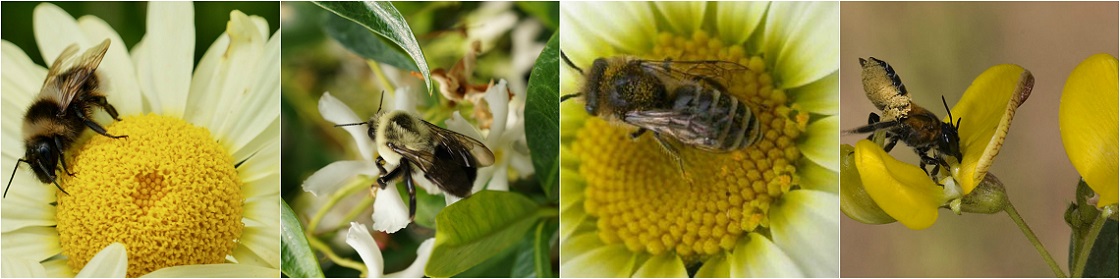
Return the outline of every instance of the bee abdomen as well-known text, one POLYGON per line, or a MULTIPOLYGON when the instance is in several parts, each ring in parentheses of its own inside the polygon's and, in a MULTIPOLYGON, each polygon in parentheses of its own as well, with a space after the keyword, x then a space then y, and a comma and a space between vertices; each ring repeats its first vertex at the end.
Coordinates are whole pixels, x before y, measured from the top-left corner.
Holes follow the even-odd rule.
POLYGON ((693 117, 687 124, 697 139, 683 139, 683 141, 692 142, 699 148, 712 151, 726 152, 749 147, 761 137, 760 125, 749 107, 735 97, 717 90, 706 90, 700 87, 683 87, 678 90, 674 110, 689 112, 693 117))

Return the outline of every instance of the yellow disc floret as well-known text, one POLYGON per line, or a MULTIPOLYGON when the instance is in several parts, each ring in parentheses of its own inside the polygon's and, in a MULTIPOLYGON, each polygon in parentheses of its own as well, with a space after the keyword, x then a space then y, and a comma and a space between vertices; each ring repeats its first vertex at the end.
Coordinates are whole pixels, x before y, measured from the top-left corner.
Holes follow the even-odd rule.
POLYGON ((738 45, 726 46, 719 40, 701 31, 685 37, 667 33, 660 34, 652 51, 643 57, 656 60, 671 58, 675 61, 698 60, 720 60, 737 62, 750 70, 735 73, 725 93, 733 95, 746 103, 761 123, 762 138, 750 147, 727 153, 713 153, 687 147, 679 148, 685 167, 685 175, 681 174, 675 162, 649 134, 631 141, 632 126, 612 124, 595 117, 587 118, 572 144, 572 152, 580 156, 579 172, 586 182, 584 206, 588 213, 598 218, 597 225, 600 238, 608 244, 622 243, 632 251, 654 254, 676 253, 687 261, 697 261, 732 249, 740 238, 750 232, 761 232, 769 227, 768 213, 773 202, 799 184, 796 162, 802 157, 795 143, 808 122, 808 113, 798 111, 797 105, 789 105, 786 93, 775 86, 762 57, 748 55, 743 47, 738 45))
POLYGON ((206 130, 176 118, 149 114, 126 117, 107 128, 110 135, 128 135, 120 140, 94 134, 85 144, 71 149, 67 162, 73 176, 62 174, 60 182, 70 195, 58 193, 57 218, 62 254, 68 257, 68 266, 77 272, 99 251, 113 242, 123 243, 127 250, 129 277, 136 277, 164 267, 193 264, 223 263, 232 252, 243 229, 241 183, 231 155, 206 130))

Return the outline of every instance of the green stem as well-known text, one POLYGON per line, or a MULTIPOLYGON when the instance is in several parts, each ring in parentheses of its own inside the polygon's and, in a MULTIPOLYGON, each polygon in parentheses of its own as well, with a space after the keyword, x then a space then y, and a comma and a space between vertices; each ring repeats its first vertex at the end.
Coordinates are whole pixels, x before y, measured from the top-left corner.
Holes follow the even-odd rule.
POLYGON ((366 196, 359 204, 351 209, 344 217, 340 219, 340 223, 330 230, 335 231, 342 228, 350 226, 350 222, 357 219, 358 215, 364 212, 371 207, 375 200, 375 197, 366 196))
POLYGON ((367 60, 367 63, 378 79, 384 89, 385 89, 389 92, 395 92, 395 87, 392 83, 387 77, 384 73, 380 66, 378 62, 371 60, 367 60))
POLYGON ((362 189, 365 184, 356 182, 347 185, 332 194, 326 204, 323 205, 315 214, 308 224, 306 231, 308 235, 313 235, 317 227, 324 217, 339 201, 353 193, 362 189))
POLYGON ((1071 275, 1075 277, 1082 277, 1087 260, 1095 242, 1095 241, 1108 217, 1106 213, 1102 212, 1102 214, 1099 214, 1092 224, 1087 234, 1084 236, 1078 253, 1076 256, 1076 261, 1072 269, 1071 275))
POLYGON ((363 263, 341 257, 334 253, 329 246, 313 236, 308 235, 307 239, 309 244, 312 248, 321 252, 330 260, 338 265, 357 270, 361 272, 360 277, 366 277, 368 271, 363 263))
POLYGON ((1024 234, 1047 263, 1056 277, 1064 278, 1068 277, 1060 268, 1053 258, 1019 214, 1011 203, 1012 202, 1008 201, 1005 210, 1013 221, 1015 222, 1024 234))

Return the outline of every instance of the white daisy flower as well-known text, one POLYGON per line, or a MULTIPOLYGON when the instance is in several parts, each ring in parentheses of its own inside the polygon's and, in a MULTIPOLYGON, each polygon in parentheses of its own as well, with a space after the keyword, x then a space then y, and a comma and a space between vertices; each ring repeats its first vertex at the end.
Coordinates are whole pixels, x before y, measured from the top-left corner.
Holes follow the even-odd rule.
MULTIPOLYGON (((69 194, 59 193, 53 185, 41 183, 30 170, 15 171, 9 195, 2 202, 3 276, 92 277, 157 276, 279 277, 279 109, 279 32, 269 35, 266 20, 233 10, 225 32, 211 45, 197 66, 193 65, 195 40, 193 4, 185 2, 156 2, 148 4, 147 35, 129 52, 118 34, 101 19, 88 15, 77 20, 53 4, 39 4, 33 13, 35 38, 48 66, 72 43, 85 50, 107 39, 112 42, 98 69, 102 91, 123 119, 117 122, 98 112, 95 121, 105 126, 110 134, 129 136, 122 140, 89 133, 65 153, 72 176, 59 172, 59 183, 69 194)), ((19 48, 5 40, 2 45, 2 156, 3 177, 9 177, 18 160, 24 156, 22 116, 38 95, 48 69, 36 64, 19 48)))

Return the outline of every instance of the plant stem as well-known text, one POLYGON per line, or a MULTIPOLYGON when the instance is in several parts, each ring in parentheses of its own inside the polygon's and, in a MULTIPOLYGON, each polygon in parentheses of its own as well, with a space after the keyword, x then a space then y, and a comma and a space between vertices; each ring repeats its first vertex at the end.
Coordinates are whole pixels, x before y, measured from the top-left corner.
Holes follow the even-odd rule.
POLYGON ((309 235, 307 237, 309 245, 314 249, 318 250, 324 254, 329 259, 333 262, 341 266, 357 270, 361 272, 360 277, 366 277, 368 271, 363 263, 344 258, 341 257, 334 253, 329 246, 313 236, 309 235))
MULTIPOLYGON (((357 191, 362 189, 365 183, 359 183, 355 182, 345 186, 331 195, 329 200, 315 214, 308 224, 306 231, 308 235, 314 235, 315 230, 318 226, 324 216, 342 199, 357 191)), ((360 182, 365 180, 359 180, 360 182)))
POLYGON ((1060 268, 1053 258, 1019 214, 1009 200, 1005 209, 1009 216, 1017 225, 1047 263, 1056 277, 1064 278, 1068 277, 1060 268))
POLYGON ((378 79, 378 80, 382 85, 383 88, 389 92, 395 92, 395 87, 390 80, 386 76, 381 68, 379 63, 375 61, 371 60, 367 60, 367 63, 378 79))
POLYGON ((356 220, 358 215, 367 210, 371 207, 375 200, 374 197, 366 196, 359 204, 351 209, 344 217, 340 219, 340 223, 330 230, 335 231, 344 227, 348 227, 353 220, 356 220))
POLYGON ((1102 212, 1097 217, 1092 224, 1087 234, 1083 238, 1079 252, 1076 256, 1076 261, 1073 267, 1071 267, 1071 275, 1075 277, 1082 277, 1083 275, 1087 260, 1095 242, 1095 241, 1108 217, 1106 213, 1102 212))

